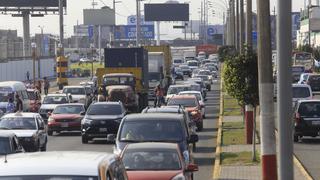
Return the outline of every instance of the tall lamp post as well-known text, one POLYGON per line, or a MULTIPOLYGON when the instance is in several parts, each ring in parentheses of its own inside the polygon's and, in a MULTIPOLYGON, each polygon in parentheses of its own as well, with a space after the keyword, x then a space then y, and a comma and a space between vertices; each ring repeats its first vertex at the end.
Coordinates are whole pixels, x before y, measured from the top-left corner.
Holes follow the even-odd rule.
POLYGON ((92 79, 94 75, 94 71, 93 73, 94 69, 93 67, 94 59, 94 49, 95 47, 93 43, 91 43, 90 46, 92 55, 91 66, 91 77, 92 79))
POLYGON ((43 33, 44 26, 39 26, 41 25, 37 26, 41 29, 41 33, 40 44, 39 42, 40 46, 40 51, 38 61, 38 77, 40 80, 41 76, 41 71, 40 60, 43 55, 43 47, 44 49, 43 42, 43 36, 44 38, 43 33))
POLYGON ((35 79, 36 79, 35 69, 36 69, 35 65, 36 57, 36 43, 31 43, 32 50, 32 54, 33 66, 33 82, 34 86, 36 83, 35 79))

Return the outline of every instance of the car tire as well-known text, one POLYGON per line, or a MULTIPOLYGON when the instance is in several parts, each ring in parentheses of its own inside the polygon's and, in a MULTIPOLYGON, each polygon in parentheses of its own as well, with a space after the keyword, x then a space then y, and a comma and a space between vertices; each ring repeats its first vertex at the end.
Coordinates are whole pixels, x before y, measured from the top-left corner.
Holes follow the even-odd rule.
POLYGON ((48 130, 48 132, 47 132, 49 136, 52 136, 53 135, 53 131, 52 130, 48 130))
POLYGON ((294 135, 294 136, 293 140, 294 138, 294 142, 298 142, 299 140, 299 136, 298 135, 294 135))
POLYGON ((47 141, 40 149, 40 151, 45 152, 47 149, 47 141))
POLYGON ((87 144, 89 140, 88 139, 86 136, 82 135, 82 144, 87 144))
POLYGON ((205 113, 203 116, 204 120, 206 117, 205 113))

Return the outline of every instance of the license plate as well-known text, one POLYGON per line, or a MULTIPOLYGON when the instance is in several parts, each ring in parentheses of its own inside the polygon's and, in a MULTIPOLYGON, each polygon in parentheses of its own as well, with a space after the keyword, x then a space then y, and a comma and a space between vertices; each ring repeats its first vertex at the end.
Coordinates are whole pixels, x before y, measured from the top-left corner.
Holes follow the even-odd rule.
POLYGON ((69 124, 67 123, 61 123, 61 127, 66 128, 64 127, 69 127, 69 124))
POLYGON ((99 132, 107 132, 107 128, 99 128, 99 132))
POLYGON ((312 121, 312 125, 320 125, 320 121, 312 121))

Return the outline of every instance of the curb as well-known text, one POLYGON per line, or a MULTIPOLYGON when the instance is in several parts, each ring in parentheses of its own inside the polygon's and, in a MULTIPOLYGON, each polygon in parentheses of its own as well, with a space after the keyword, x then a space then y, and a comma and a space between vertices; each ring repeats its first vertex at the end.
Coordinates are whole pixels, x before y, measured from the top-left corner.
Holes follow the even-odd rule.
POLYGON ((222 131, 223 111, 223 100, 222 83, 222 79, 220 79, 220 108, 218 124, 218 129, 217 140, 215 156, 215 160, 213 172, 213 179, 219 179, 220 175, 221 167, 221 161, 220 157, 221 153, 221 149, 222 131))
POLYGON ((308 180, 313 180, 312 176, 310 174, 306 169, 301 162, 296 156, 297 155, 293 154, 293 161, 294 163, 303 175, 308 180))

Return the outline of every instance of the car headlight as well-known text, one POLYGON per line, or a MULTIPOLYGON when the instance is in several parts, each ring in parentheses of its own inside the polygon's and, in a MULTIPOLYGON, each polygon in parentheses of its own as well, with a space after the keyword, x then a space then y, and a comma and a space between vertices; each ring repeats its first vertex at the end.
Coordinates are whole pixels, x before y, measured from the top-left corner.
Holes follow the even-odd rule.
POLYGON ((114 146, 113 149, 113 153, 119 156, 121 153, 121 149, 120 149, 116 146, 114 146))
POLYGON ((186 179, 183 173, 181 173, 177 175, 170 180, 185 180, 186 179))
POLYGON ((189 152, 187 150, 183 152, 183 156, 186 164, 189 164, 190 159, 189 158, 189 152))
POLYGON ((48 119, 48 122, 54 122, 55 121, 53 117, 52 119, 51 115, 48 119))
POLYGON ((82 124, 89 124, 90 125, 91 124, 93 120, 87 119, 83 119, 81 123, 82 124))

